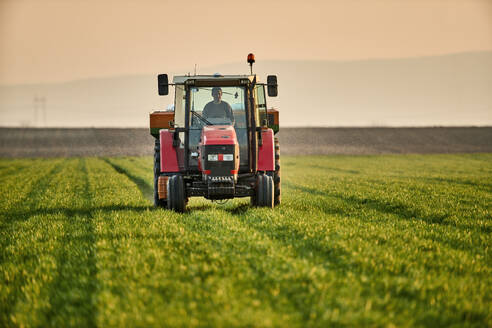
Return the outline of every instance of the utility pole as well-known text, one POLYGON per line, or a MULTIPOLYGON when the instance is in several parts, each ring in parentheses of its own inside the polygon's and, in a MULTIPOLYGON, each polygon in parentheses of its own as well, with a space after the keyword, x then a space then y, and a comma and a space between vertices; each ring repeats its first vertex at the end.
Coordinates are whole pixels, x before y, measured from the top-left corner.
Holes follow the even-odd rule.
POLYGON ((34 124, 32 124, 36 127, 45 126, 47 125, 47 115, 46 102, 46 98, 45 96, 41 96, 35 95, 33 99, 34 107, 34 124))
POLYGON ((41 103, 41 110, 43 117, 43 126, 46 127, 47 125, 47 116, 46 101, 46 97, 42 96, 40 101, 41 103))
POLYGON ((33 126, 36 127, 38 123, 38 109, 40 98, 36 95, 35 95, 33 100, 34 106, 34 119, 33 126))

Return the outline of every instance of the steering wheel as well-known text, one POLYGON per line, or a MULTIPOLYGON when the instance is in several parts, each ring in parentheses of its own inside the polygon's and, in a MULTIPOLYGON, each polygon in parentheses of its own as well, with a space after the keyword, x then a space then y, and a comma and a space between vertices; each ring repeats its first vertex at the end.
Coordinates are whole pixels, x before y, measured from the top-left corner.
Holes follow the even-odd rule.
POLYGON ((194 116, 199 119, 202 123, 202 124, 204 123, 206 125, 213 125, 212 123, 207 120, 201 115, 199 114, 195 111, 191 111, 194 116))

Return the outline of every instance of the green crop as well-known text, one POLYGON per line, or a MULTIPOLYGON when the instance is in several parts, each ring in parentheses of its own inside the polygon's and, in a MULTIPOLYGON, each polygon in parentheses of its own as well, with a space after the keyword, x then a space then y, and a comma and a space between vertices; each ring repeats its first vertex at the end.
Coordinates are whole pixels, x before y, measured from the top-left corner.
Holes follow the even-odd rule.
POLYGON ((235 199, 222 206, 203 199, 191 199, 186 214, 180 214, 151 207, 153 173, 151 158, 89 158, 0 160, 0 326, 280 326, 478 326, 492 326, 492 154, 432 155, 289 157, 282 159, 282 204, 273 210, 249 207, 249 199, 235 199))

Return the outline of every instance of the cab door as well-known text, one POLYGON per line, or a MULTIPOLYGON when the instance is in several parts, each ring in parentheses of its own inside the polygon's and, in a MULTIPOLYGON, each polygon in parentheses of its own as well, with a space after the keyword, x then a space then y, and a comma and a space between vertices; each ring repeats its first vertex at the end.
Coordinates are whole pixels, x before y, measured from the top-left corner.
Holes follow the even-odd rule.
MULTIPOLYGON (((174 122, 174 129, 185 129, 186 127, 185 121, 186 113, 186 107, 187 99, 185 87, 184 85, 175 85, 175 104, 174 111, 175 109, 174 122)), ((178 161, 178 165, 181 172, 185 170, 185 131, 179 131, 176 137, 177 142, 176 151, 178 161)))
POLYGON ((256 85, 255 88, 255 108, 256 114, 258 118, 257 122, 257 126, 261 126, 263 120, 267 119, 267 109, 265 93, 264 85, 256 85))

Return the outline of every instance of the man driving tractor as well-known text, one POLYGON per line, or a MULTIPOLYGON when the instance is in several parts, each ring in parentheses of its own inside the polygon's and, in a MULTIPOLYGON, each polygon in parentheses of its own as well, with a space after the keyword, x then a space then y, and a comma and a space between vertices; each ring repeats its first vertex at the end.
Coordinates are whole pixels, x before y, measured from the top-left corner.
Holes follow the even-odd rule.
POLYGON ((231 106, 226 102, 222 100, 222 89, 219 87, 212 87, 212 95, 214 99, 208 103, 205 106, 202 114, 204 118, 226 118, 230 120, 233 126, 234 124, 234 117, 231 106))

